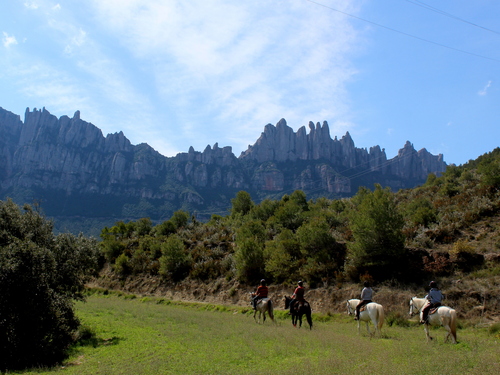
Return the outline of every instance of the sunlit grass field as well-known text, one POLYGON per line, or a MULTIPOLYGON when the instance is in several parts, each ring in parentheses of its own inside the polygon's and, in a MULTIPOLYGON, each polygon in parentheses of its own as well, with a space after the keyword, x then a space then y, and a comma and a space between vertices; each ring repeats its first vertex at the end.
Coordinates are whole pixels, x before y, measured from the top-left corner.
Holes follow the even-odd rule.
POLYGON ((436 340, 427 344, 422 326, 414 325, 408 328, 384 326, 381 337, 370 338, 364 326, 358 336, 356 323, 347 316, 322 317, 313 315, 314 325, 313 330, 294 328, 284 312, 278 313, 277 325, 268 320, 263 324, 256 324, 251 313, 242 308, 195 304, 177 304, 159 299, 133 299, 113 295, 101 296, 90 296, 87 301, 76 305, 77 312, 83 324, 95 332, 97 338, 92 345, 79 346, 65 365, 55 368, 26 371, 22 374, 229 374, 340 374, 355 373, 382 374, 500 374, 500 336, 491 334, 485 329, 468 328, 458 330, 458 345, 444 344, 445 329, 441 328, 431 331, 436 340))

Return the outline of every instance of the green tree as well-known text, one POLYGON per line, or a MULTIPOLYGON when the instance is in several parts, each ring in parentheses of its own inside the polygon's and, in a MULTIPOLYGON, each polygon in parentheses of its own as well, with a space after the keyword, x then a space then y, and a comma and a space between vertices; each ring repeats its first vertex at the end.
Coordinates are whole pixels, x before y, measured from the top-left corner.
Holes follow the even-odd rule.
POLYGON ((263 244, 255 239, 248 238, 238 242, 234 256, 237 273, 237 277, 242 281, 248 283, 256 282, 259 279, 265 276, 263 245, 263 244))
POLYGON ((248 282, 253 282, 264 276, 264 254, 263 252, 265 240, 265 228, 261 221, 257 220, 251 220, 246 222, 237 230, 235 242, 236 246, 234 259, 238 278, 243 281, 248 282))
POLYGON ((404 221, 394 200, 394 196, 389 189, 382 189, 380 185, 376 185, 375 190, 371 192, 365 188, 361 188, 352 200, 354 205, 350 212, 350 225, 354 240, 348 244, 348 270, 351 276, 357 278, 366 272, 378 280, 394 278, 401 267, 405 253, 404 242, 405 238, 402 232, 404 221))
POLYGON ((235 216, 239 214, 244 215, 248 214, 254 205, 254 204, 249 193, 245 191, 239 191, 235 198, 231 199, 232 206, 231 211, 231 216, 235 216))
POLYGON ((265 271, 272 276, 273 281, 278 283, 289 282, 295 282, 299 277, 299 272, 300 266, 303 262, 303 258, 300 249, 300 244, 291 230, 285 229, 274 238, 266 243, 264 251, 265 265, 265 271))
POLYGON ((279 208, 275 212, 274 214, 268 221, 272 226, 278 229, 281 228, 286 228, 295 231, 301 226, 305 219, 304 212, 308 210, 308 206, 305 198, 305 194, 301 191, 297 191, 290 195, 284 195, 280 202, 279 208))
POLYGON ((137 236, 140 237, 147 235, 150 233, 153 227, 152 222, 150 218, 140 218, 135 224, 135 231, 137 236))
POLYGON ((500 157, 496 159, 491 158, 487 159, 483 159, 485 160, 479 164, 477 169, 481 176, 481 184, 487 187, 497 190, 500 188, 500 157))
POLYGON ((188 274, 192 264, 192 260, 185 248, 184 243, 178 235, 175 234, 168 237, 166 241, 162 245, 162 255, 159 260, 160 264, 159 274, 174 281, 178 281, 186 277, 188 274))
POLYGON ((96 240, 65 234, 54 236, 52 232, 52 223, 28 206, 22 210, 10 200, 6 202, 0 201, 0 365, 0 371, 19 369, 37 366, 51 366, 66 358, 79 322, 73 310, 73 300, 83 300, 84 285, 98 270, 98 250, 96 240))
POLYGON ((303 257, 307 260, 301 272, 301 278, 306 280, 312 285, 316 285, 321 282, 329 282, 333 277, 335 271, 339 271, 344 262, 345 256, 345 252, 344 247, 340 245, 330 233, 330 229, 324 217, 318 216, 301 226, 297 231, 297 237, 303 257))
POLYGON ((189 212, 183 210, 179 210, 174 212, 170 220, 174 225, 176 229, 178 229, 184 227, 188 224, 189 218, 190 217, 189 212))
POLYGON ((421 197, 410 201, 405 211, 414 225, 421 225, 427 228, 429 225, 437 220, 437 210, 433 206, 431 202, 427 198, 421 197))

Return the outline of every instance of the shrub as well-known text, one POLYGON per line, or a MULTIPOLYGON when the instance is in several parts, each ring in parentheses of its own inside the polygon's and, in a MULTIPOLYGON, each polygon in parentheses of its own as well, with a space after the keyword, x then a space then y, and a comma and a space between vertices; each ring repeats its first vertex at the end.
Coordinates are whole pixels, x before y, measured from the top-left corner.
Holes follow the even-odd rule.
POLYGON ((188 274, 192 264, 192 260, 188 253, 186 252, 184 244, 182 240, 179 236, 174 234, 168 237, 166 241, 162 246, 162 255, 159 260, 160 264, 159 274, 174 281, 182 280, 188 274))
POLYGON ((38 366, 51 366, 65 359, 73 342, 79 322, 73 311, 73 299, 84 300, 83 292, 85 284, 96 271, 98 264, 98 251, 96 241, 67 234, 54 236, 52 232, 52 224, 29 206, 25 206, 23 213, 11 200, 0 203, 0 371, 12 370, 38 366))
POLYGON ((129 258, 123 253, 115 260, 114 271, 119 275, 123 277, 131 273, 131 268, 129 264, 129 258))
POLYGON ((500 339, 500 323, 495 323, 491 325, 488 330, 489 334, 493 335, 498 338, 500 339))

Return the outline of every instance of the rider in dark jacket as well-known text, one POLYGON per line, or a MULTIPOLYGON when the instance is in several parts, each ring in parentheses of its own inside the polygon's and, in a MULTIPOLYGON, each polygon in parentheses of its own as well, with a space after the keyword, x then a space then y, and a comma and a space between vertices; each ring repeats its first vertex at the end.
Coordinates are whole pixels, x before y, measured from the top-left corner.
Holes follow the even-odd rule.
POLYGON ((365 305, 371 302, 372 302, 373 292, 368 281, 364 281, 364 287, 362 290, 361 295, 361 299, 357 306, 356 307, 355 316, 355 320, 359 320, 360 309, 365 305))
POLYGON ((441 306, 441 302, 443 298, 443 295, 439 289, 437 284, 435 281, 431 281, 429 285, 430 289, 428 294, 424 297, 428 300, 426 304, 422 310, 422 318, 420 323, 424 324, 426 322, 430 309, 441 306))

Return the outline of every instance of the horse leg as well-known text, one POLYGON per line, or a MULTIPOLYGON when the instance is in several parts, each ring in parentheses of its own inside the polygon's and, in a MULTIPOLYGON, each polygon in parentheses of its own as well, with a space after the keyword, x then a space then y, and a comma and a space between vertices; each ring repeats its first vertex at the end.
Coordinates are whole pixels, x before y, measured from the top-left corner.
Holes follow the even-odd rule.
POLYGON ((451 330, 449 326, 450 325, 444 325, 445 330, 446 328, 447 333, 445 337, 445 338, 444 342, 447 343, 451 335, 451 330))
POLYGON ((312 318, 310 314, 307 314, 306 316, 308 323, 310 327, 311 330, 312 328, 312 324, 313 326, 312 322, 312 318))
POLYGON ((429 330, 429 324, 427 323, 424 324, 424 330, 426 335, 427 341, 428 342, 429 342, 433 339, 430 335, 429 330))

